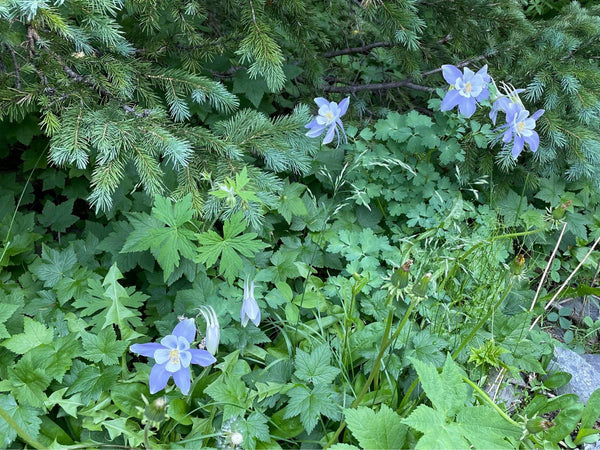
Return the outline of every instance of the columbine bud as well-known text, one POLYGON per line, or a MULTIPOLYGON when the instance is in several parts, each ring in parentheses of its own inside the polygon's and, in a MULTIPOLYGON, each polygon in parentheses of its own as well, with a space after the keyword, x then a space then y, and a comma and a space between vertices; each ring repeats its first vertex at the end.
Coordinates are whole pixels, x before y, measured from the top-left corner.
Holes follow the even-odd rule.
POLYGON ((409 273, 414 260, 409 259, 398 269, 394 272, 391 279, 392 283, 396 288, 401 289, 405 288, 408 284, 409 278, 409 273))
POLYGON ((551 421, 540 417, 528 420, 526 424, 526 427, 529 432, 533 434, 540 432, 545 431, 554 426, 554 423, 551 421))
POLYGON ((207 350, 213 355, 217 354, 220 337, 220 328, 217 315, 213 307, 211 306, 204 306, 200 308, 200 312, 203 316, 206 322, 206 336, 202 341, 205 345, 207 350))
POLYGON ((428 285, 432 277, 432 273, 429 272, 425 274, 413 288, 413 294, 417 296, 424 297, 427 295, 427 291, 428 285))
POLYGON ((166 410, 168 405, 165 397, 159 397, 150 404, 146 404, 144 411, 144 415, 150 422, 159 423, 165 420, 166 414, 166 410))
POLYGON ((557 207, 552 213, 552 218, 558 220, 562 219, 564 217, 567 210, 572 204, 572 200, 568 200, 557 207))
POLYGON ((514 275, 518 275, 522 273, 523 272, 523 268, 525 261, 524 255, 522 254, 518 254, 511 263, 510 266, 511 273, 514 275))

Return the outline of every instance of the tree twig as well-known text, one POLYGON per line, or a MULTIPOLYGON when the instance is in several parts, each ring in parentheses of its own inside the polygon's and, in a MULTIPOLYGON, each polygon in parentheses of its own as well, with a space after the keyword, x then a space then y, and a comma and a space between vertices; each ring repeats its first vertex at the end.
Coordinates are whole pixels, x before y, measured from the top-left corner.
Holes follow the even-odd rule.
POLYGON ((344 48, 346 49, 327 51, 323 56, 327 58, 350 54, 359 53, 367 53, 375 48, 386 47, 391 47, 395 45, 394 43, 390 42, 376 42, 374 43, 358 47, 344 48))
POLYGON ((11 55, 12 61, 13 61, 15 76, 15 85, 17 89, 21 88, 20 67, 17 61, 16 55, 13 49, 8 45, 6 45, 6 47, 11 55))
POLYGON ((405 87, 426 92, 432 92, 436 89, 430 87, 419 85, 414 83, 409 80, 401 80, 401 81, 382 83, 365 84, 359 85, 337 86, 327 86, 322 89, 326 92, 349 93, 354 93, 366 90, 375 91, 405 87))

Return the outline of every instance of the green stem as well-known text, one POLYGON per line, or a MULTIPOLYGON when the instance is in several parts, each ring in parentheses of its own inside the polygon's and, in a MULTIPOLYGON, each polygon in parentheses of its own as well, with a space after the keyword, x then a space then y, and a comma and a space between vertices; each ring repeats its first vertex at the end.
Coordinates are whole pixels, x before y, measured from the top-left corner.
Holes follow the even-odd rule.
MULTIPOLYGON (((394 315, 393 310, 389 312, 383 336, 380 350, 377 356, 370 374, 359 394, 352 403, 350 407, 355 409, 359 404, 368 391, 373 381, 378 374, 384 354, 391 342, 393 342, 399 335, 409 318, 418 301, 412 300, 404 316, 397 329, 391 337, 388 337, 391 327, 394 315)), ((342 421, 340 425, 330 440, 324 448, 326 449, 330 447, 337 439, 346 426, 346 422, 342 421)))
POLYGON ((513 425, 518 427, 522 427, 519 423, 515 421, 509 416, 489 397, 485 391, 481 389, 478 385, 463 375, 463 381, 470 385, 485 402, 486 402, 493 408, 507 421, 513 425))
POLYGON ((522 205, 523 200, 527 186, 527 184, 529 179, 530 173, 528 170, 526 177, 522 191, 520 198, 513 225, 515 228, 519 217, 522 205))
POLYGON ((144 431, 144 445, 147 450, 151 450, 152 448, 150 444, 149 437, 149 432, 150 424, 149 422, 145 424, 144 431))
POLYGON ((20 438, 24 441, 30 446, 37 449, 44 449, 45 446, 29 435, 18 423, 9 415, 7 411, 0 407, 0 417, 6 421, 10 427, 14 429, 20 438))

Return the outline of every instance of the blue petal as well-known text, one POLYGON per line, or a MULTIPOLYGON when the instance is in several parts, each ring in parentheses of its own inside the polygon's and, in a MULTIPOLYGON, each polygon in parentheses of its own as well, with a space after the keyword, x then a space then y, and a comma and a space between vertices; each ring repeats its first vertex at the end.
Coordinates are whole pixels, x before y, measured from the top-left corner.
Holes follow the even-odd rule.
POLYGON ((467 118, 469 118, 473 115, 476 110, 476 102, 474 98, 466 98, 462 97, 459 102, 459 112, 467 118))
POLYGON ((155 350, 164 349, 165 347, 158 343, 146 343, 144 344, 134 344, 130 346, 130 351, 137 354, 148 357, 154 357, 155 350))
POLYGON ((168 335, 161 339, 161 344, 165 347, 169 349, 176 349, 178 344, 178 337, 172 334, 168 335))
POLYGON ((163 348, 157 350, 154 354, 154 358, 157 364, 165 364, 170 358, 170 354, 171 350, 167 348, 163 347, 163 348))
POLYGON ((536 152, 539 146, 539 135, 535 132, 533 132, 532 135, 523 138, 525 142, 529 145, 529 147, 532 152, 536 152))
POLYGON ((342 131, 344 138, 346 144, 347 142, 347 135, 346 135, 344 127, 342 121, 339 119, 337 119, 336 123, 339 125, 342 131))
POLYGON ((322 97, 318 97, 314 99, 315 103, 320 107, 327 105, 329 105, 329 101, 322 97))
POLYGON ((455 89, 451 89, 453 90, 448 91, 441 103, 440 111, 448 111, 454 108, 458 103, 461 97, 459 91, 455 89))
POLYGON ((166 372, 164 364, 155 364, 152 368, 150 375, 149 380, 150 393, 153 394, 165 388, 170 377, 172 373, 166 372))
POLYGON ((211 355, 208 351, 204 350, 196 349, 190 349, 189 351, 191 354, 191 363, 199 365, 205 367, 209 365, 214 364, 216 360, 213 355, 211 355))
POLYGON ((335 123, 332 123, 323 141, 323 144, 327 144, 330 143, 333 139, 335 133, 335 129, 336 129, 335 123))
POLYGON ((317 120, 316 118, 313 118, 313 120, 307 124, 306 123, 305 128, 307 128, 311 129, 315 126, 318 125, 317 120))
POLYGON ((172 333, 173 335, 183 337, 189 342, 187 343, 192 343, 195 339, 196 334, 196 330, 195 323, 193 319, 185 319, 180 322, 177 325, 174 329, 172 333))
POLYGON ((487 68, 488 68, 487 64, 483 66, 476 74, 481 76, 486 83, 489 83, 491 80, 491 78, 487 72, 487 68))
POLYGON ((339 107, 339 117, 342 117, 346 112, 348 108, 349 104, 350 97, 346 97, 340 102, 339 107))
POLYGON ((180 352, 179 355, 181 366, 186 367, 190 366, 192 356, 189 350, 185 350, 180 352))
POLYGON ((456 66, 452 65, 442 65, 442 73, 445 80, 449 84, 453 86, 458 78, 462 78, 462 73, 456 66))
POLYGON ((316 126, 306 133, 306 137, 307 136, 312 138, 317 137, 322 134, 323 131, 326 127, 323 125, 319 125, 317 126, 316 126))
POLYGON ((524 142, 523 138, 519 136, 515 136, 515 139, 512 150, 512 158, 517 159, 524 147, 524 142))
POLYGON ((254 318, 251 318, 252 321, 255 326, 258 327, 260 323, 261 319, 261 314, 260 309, 257 309, 257 310, 256 314, 254 318))
POLYGON ((191 383, 191 376, 189 367, 183 367, 178 371, 173 374, 173 378, 177 387, 179 388, 183 395, 187 395, 190 389, 191 383))
POLYGON ((489 97, 490 93, 488 89, 484 87, 482 91, 476 98, 477 101, 481 101, 485 100, 489 97))
POLYGON ((534 120, 538 120, 537 119, 542 116, 545 111, 546 110, 541 109, 537 111, 530 117, 534 120))

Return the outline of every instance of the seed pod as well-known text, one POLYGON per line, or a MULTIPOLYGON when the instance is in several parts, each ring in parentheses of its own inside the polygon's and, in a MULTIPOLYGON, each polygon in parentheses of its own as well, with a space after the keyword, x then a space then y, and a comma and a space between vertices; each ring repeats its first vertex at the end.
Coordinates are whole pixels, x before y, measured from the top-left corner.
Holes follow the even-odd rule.
POLYGON ((391 279, 392 283, 397 289, 401 289, 405 288, 408 284, 409 280, 409 273, 414 260, 409 259, 398 269, 394 272, 391 279))
POLYGON ((146 404, 144 411, 144 415, 150 422, 159 423, 165 420, 166 414, 166 410, 168 405, 167 401, 165 397, 159 397, 150 404, 146 404))
POLYGON ((572 205, 572 202, 573 201, 569 200, 556 207, 552 213, 552 218, 556 220, 558 220, 562 219, 565 215, 568 208, 572 205))
POLYGON ((512 262, 511 261, 510 267, 511 273, 514 275, 518 275, 522 273, 524 268, 525 258, 523 254, 518 254, 512 262))
POLYGON ((427 291, 428 285, 432 277, 432 273, 429 272, 425 274, 413 288, 413 294, 417 296, 424 297, 428 296, 427 295, 427 291))
POLYGON ((529 420, 526 424, 526 427, 529 432, 533 434, 540 432, 545 431, 555 425, 552 421, 545 419, 541 417, 537 417, 529 420))

